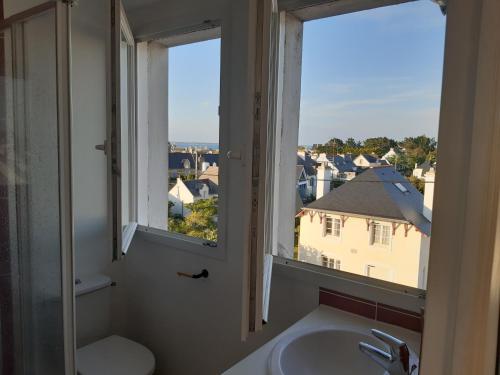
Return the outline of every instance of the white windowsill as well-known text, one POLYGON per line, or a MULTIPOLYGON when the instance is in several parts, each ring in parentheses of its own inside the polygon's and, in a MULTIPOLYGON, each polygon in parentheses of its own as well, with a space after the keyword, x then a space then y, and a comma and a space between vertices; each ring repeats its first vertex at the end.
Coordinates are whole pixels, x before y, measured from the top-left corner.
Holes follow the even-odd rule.
POLYGON ((139 225, 137 228, 137 234, 142 238, 148 241, 165 246, 174 250, 186 251, 198 255, 220 260, 225 259, 226 255, 222 245, 218 242, 216 247, 212 247, 204 245, 205 242, 212 242, 198 238, 190 237, 174 233, 159 229, 139 225))
POLYGON ((282 257, 274 256, 273 273, 314 286, 326 288, 353 295, 362 298, 388 304, 392 306, 417 312, 425 305, 425 291, 420 289, 410 287, 351 273, 288 259, 282 257))

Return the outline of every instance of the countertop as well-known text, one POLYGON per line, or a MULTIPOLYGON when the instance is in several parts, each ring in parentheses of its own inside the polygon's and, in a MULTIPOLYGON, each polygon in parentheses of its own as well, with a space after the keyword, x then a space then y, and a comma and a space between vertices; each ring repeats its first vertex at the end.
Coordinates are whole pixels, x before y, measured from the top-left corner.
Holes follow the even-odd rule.
POLYGON ((267 374, 267 370, 268 358, 275 345, 286 335, 308 328, 332 327, 344 329, 353 329, 370 335, 370 330, 374 328, 379 329, 389 334, 401 339, 407 343, 411 350, 417 353, 420 353, 420 333, 415 332, 399 327, 369 319, 356 315, 323 305, 319 307, 294 324, 286 330, 271 340, 229 369, 222 375, 263 375, 267 374))

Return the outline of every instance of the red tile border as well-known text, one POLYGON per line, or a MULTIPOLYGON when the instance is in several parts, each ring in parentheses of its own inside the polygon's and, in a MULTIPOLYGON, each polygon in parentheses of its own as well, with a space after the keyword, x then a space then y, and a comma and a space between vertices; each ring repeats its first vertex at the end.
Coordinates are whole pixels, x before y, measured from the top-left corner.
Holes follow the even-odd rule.
POLYGON ((423 315, 415 312, 372 301, 320 287, 319 292, 319 303, 371 319, 386 323, 395 325, 421 333, 423 330, 423 315))
POLYGON ((366 317, 371 319, 375 319, 376 315, 376 304, 372 302, 364 302, 366 301, 358 298, 334 292, 320 291, 320 304, 324 304, 349 312, 366 317))

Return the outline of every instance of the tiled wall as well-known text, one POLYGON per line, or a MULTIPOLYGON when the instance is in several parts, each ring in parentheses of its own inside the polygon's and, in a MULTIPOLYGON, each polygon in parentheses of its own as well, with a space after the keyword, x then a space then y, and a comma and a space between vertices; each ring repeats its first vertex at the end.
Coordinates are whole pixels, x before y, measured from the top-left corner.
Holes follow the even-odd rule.
POLYGON ((377 302, 352 296, 347 294, 324 288, 320 288, 319 293, 319 303, 362 316, 371 319, 399 326, 405 328, 418 332, 422 332, 423 326, 423 317, 421 314, 391 306, 377 302))

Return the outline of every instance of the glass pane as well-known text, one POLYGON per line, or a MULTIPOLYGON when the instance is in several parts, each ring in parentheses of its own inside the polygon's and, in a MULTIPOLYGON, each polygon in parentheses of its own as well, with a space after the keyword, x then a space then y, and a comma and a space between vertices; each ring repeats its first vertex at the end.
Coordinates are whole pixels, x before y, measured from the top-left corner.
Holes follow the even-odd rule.
POLYGON ((131 221, 131 204, 132 200, 130 187, 132 182, 130 174, 132 158, 131 151, 131 142, 132 140, 130 136, 133 128, 133 124, 130 109, 131 100, 130 91, 131 67, 132 47, 127 42, 124 35, 122 33, 120 47, 120 101, 121 111, 120 115, 121 127, 120 143, 121 151, 121 184, 122 206, 122 225, 124 230, 131 221))
POLYGON ((2 338, 2 362, 4 373, 22 373, 31 374, 64 373, 64 365, 61 272, 58 141, 55 15, 52 10, 14 26, 15 34, 5 31, 1 34, 1 57, 0 114, 0 212, 2 225, 0 225, 0 283, 1 287, 0 300, 2 338), (12 42, 11 35, 15 35, 12 42))
POLYGON ((436 4, 429 2, 411 2, 305 22, 303 36, 299 144, 296 163, 306 171, 307 187, 299 187, 299 181, 293 181, 302 204, 297 213, 295 258, 301 261, 332 268, 327 259, 333 259, 344 271, 418 288, 426 289, 431 228, 434 179, 436 171, 436 155, 446 19, 436 4), (317 236, 322 230, 322 217, 328 213, 334 222, 327 221, 326 233, 334 236, 317 236))
POLYGON ((212 40, 174 47, 169 49, 169 185, 169 214, 168 231, 217 242, 217 222, 219 183, 219 118, 218 114, 220 77, 220 39, 212 40))

